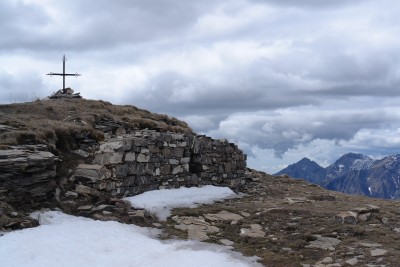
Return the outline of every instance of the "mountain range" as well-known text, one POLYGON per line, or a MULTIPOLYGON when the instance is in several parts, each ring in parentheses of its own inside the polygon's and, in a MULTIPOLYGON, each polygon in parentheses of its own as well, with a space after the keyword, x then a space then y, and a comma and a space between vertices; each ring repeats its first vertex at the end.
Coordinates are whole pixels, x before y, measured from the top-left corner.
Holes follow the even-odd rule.
POLYGON ((322 167, 315 162, 307 158, 303 158, 299 162, 292 164, 274 175, 281 175, 285 174, 295 178, 299 178, 304 179, 312 183, 320 185, 327 189, 350 194, 363 195, 376 198, 395 199, 400 199, 400 154, 388 156, 378 160, 375 160, 362 154, 349 153, 342 156, 331 165, 325 168, 322 167))

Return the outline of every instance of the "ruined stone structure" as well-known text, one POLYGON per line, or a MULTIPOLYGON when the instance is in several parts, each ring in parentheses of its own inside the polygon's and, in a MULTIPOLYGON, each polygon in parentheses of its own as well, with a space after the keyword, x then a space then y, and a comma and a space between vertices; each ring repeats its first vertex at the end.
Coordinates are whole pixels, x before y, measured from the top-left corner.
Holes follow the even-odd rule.
POLYGON ((57 166, 66 166, 66 159, 59 159, 47 150, 47 145, 27 145, 11 147, 6 150, 0 150, 0 201, 5 201, 18 207, 33 207, 39 203, 45 203, 64 194, 69 195, 115 196, 120 197, 134 195, 151 190, 184 186, 198 186, 207 184, 228 186, 235 188, 242 183, 246 166, 246 155, 233 144, 225 140, 215 140, 205 136, 145 130, 139 130, 132 133, 120 135, 116 138, 111 138, 100 144, 99 149, 93 153, 89 153, 81 149, 75 152, 77 160, 86 164, 79 164, 76 169, 61 173, 57 166))
POLYGON ((96 152, 91 164, 80 164, 75 173, 75 180, 78 184, 77 189, 78 193, 97 194, 108 192, 115 196, 128 196, 151 190, 184 186, 195 186, 207 184, 220 185, 225 185, 233 187, 240 185, 246 168, 246 156, 235 144, 229 143, 225 140, 216 140, 203 136, 141 130, 119 138, 111 139, 100 145, 100 149, 96 152))

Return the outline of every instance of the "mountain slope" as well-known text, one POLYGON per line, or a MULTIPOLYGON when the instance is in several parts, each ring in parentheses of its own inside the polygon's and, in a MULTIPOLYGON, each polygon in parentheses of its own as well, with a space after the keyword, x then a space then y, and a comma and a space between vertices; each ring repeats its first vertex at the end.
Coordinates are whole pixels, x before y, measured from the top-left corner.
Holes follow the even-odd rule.
POLYGON ((286 174, 292 177, 297 178, 302 178, 308 181, 313 183, 320 184, 323 182, 326 175, 326 170, 315 162, 305 157, 298 162, 294 164, 289 165, 289 166, 274 175, 279 175, 286 174))
POLYGON ((304 158, 297 163, 293 164, 277 173, 277 175, 286 174, 295 178, 302 178, 310 182, 318 184, 328 189, 350 194, 363 195, 372 197, 392 199, 400 199, 400 155, 395 155, 386 157, 380 160, 374 160, 362 154, 349 153, 342 156, 326 169, 314 167, 319 164, 304 158))

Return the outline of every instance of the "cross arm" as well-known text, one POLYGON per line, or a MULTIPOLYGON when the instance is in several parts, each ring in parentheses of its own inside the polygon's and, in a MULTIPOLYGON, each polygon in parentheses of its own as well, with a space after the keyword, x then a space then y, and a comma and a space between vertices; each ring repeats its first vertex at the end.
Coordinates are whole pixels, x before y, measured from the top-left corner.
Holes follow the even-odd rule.
POLYGON ((54 76, 52 75, 59 76, 80 76, 82 75, 77 73, 73 74, 69 74, 57 73, 49 73, 45 75, 47 75, 54 76))

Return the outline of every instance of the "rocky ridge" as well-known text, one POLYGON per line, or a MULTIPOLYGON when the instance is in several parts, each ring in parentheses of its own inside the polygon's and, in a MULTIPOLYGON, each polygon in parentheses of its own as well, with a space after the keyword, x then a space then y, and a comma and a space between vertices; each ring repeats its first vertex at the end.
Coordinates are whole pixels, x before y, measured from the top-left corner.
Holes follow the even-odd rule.
POLYGON ((350 194, 364 195, 366 196, 391 199, 400 199, 400 155, 395 155, 386 157, 380 160, 374 160, 362 154, 349 153, 344 155, 327 168, 323 168, 316 163, 305 158, 294 164, 290 165, 276 174, 277 175, 286 174, 292 177, 305 179, 310 182, 320 185, 330 190, 338 191, 350 194))

